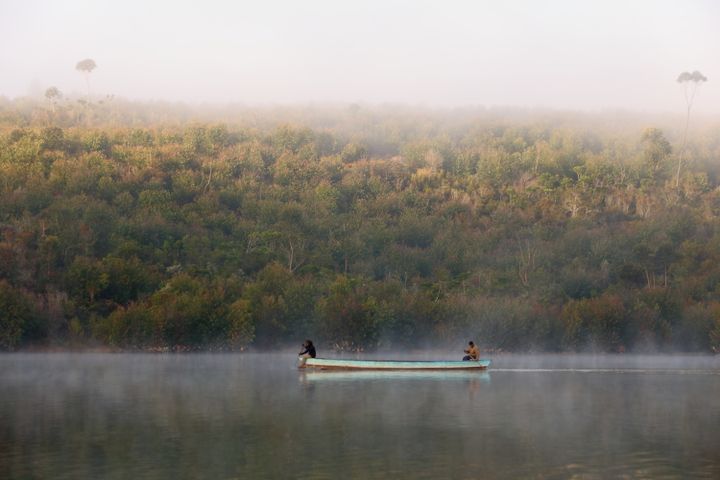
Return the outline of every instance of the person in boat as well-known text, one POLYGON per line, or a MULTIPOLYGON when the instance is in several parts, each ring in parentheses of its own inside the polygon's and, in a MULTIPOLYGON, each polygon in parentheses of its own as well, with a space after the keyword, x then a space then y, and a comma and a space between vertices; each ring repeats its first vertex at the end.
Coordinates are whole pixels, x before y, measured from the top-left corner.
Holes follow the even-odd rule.
POLYGON ((464 351, 466 355, 463 357, 463 361, 479 361, 479 350, 473 341, 469 341, 468 346, 464 351))
POLYGON ((298 355, 303 359, 312 358, 316 358, 316 350, 311 340, 305 340, 302 346, 302 351, 298 355))

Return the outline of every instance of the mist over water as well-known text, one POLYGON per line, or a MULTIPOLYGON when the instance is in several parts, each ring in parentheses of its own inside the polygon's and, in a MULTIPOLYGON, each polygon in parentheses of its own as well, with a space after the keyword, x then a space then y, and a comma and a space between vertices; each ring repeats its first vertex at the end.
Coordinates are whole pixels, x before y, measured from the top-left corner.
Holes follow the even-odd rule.
MULTIPOLYGON (((91 347, 189 351, 193 349, 272 348, 303 335, 350 350, 380 347, 374 354, 343 353, 342 358, 459 360, 469 338, 494 351, 590 350, 621 352, 720 351, 718 240, 720 72, 720 3, 713 0, 676 1, 368 0, 361 2, 267 0, 259 2, 1 0, 0 5, 0 316, 0 349, 91 347), (413 351, 385 348, 412 344, 413 351)), ((295 350, 269 354, 0 354, 0 479, 165 479, 720 478, 720 355, 520 355, 480 353, 494 362, 487 372, 299 372, 295 350)))
POLYGON ((17 354, 0 356, 0 478, 335 478, 340 474, 348 478, 539 478, 595 477, 668 478, 716 478, 720 473, 720 434, 716 428, 720 421, 720 365, 717 356, 498 356, 488 373, 304 372, 296 370, 294 354, 270 355, 17 354))

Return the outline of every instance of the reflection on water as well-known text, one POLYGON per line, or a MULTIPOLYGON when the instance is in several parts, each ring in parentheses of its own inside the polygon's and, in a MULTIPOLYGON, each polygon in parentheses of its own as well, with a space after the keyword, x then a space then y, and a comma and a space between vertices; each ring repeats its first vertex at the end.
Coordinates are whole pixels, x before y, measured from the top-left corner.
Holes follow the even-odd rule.
POLYGON ((720 478, 720 365, 715 357, 504 357, 493 360, 498 369, 481 372, 297 372, 294 355, 4 355, 0 356, 0 478, 357 478, 720 478))
POLYGON ((344 382, 367 381, 401 381, 399 380, 420 382, 427 381, 440 381, 445 383, 456 381, 462 381, 466 382, 481 381, 490 382, 490 374, 486 371, 477 372, 469 371, 385 371, 371 370, 347 371, 337 370, 331 371, 313 370, 307 369, 299 372, 301 382, 316 382, 339 381, 344 382))

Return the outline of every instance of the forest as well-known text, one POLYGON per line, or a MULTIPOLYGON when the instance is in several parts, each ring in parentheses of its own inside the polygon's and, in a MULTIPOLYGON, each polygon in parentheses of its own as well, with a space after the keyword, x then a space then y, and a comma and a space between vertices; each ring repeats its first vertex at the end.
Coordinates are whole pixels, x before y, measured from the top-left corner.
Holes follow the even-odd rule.
POLYGON ((460 346, 473 338, 483 351, 720 352, 720 122, 709 118, 693 120, 685 142, 682 118, 621 112, 585 113, 474 108, 437 110, 398 106, 225 107, 130 103, 117 99, 72 102, 49 95, 47 100, 0 99, 0 349, 99 348, 156 351, 276 349, 312 338, 325 352, 460 346))

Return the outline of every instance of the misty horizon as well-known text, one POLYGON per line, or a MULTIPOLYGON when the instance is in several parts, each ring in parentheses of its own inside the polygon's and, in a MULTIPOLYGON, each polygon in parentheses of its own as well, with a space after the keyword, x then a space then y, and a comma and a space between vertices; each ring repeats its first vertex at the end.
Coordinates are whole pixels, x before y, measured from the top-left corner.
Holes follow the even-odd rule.
POLYGON ((320 0, 300 5, 280 0, 259 4, 210 1, 201 9, 190 3, 89 2, 73 1, 60 4, 41 0, 26 2, 4 2, 0 7, 0 37, 6 45, 23 45, 0 52, 0 60, 4 73, 0 86, 0 95, 9 99, 40 95, 52 85, 68 96, 79 97, 86 94, 85 77, 74 68, 83 59, 92 58, 98 66, 90 75, 91 97, 96 98, 112 95, 132 101, 181 102, 188 105, 245 105, 249 106, 358 104, 365 105, 406 105, 425 108, 506 108, 596 111, 682 112, 686 106, 682 88, 676 80, 680 72, 699 70, 710 80, 700 87, 693 111, 710 116, 720 112, 720 66, 718 22, 720 7, 709 1, 684 2, 584 3, 561 1, 539 4, 523 0, 502 3, 456 1, 442 6, 426 2, 367 2, 345 5, 320 0))

